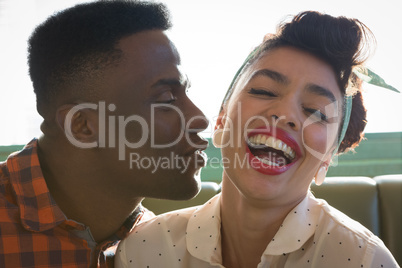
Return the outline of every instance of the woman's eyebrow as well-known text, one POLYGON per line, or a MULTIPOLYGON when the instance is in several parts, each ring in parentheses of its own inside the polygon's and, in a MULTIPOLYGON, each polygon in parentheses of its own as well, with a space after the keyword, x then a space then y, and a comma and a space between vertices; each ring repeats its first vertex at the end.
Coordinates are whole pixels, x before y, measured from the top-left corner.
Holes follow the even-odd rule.
POLYGON ((336 100, 336 99, 333 93, 328 89, 324 87, 314 84, 308 84, 305 88, 308 92, 328 98, 331 102, 335 102, 336 100))
MULTIPOLYGON (((285 75, 275 71, 268 69, 261 69, 256 71, 251 75, 250 80, 254 79, 261 76, 267 77, 281 84, 286 85, 290 84, 290 79, 286 76, 285 75)), ((305 89, 309 92, 318 95, 326 97, 332 102, 336 101, 336 99, 333 93, 328 89, 319 85, 310 83, 312 84, 307 85, 305 89)))
POLYGON ((290 83, 290 80, 284 75, 278 72, 272 70, 266 69, 262 69, 258 70, 251 75, 250 80, 251 80, 257 77, 262 76, 270 78, 278 83, 286 85, 290 83))

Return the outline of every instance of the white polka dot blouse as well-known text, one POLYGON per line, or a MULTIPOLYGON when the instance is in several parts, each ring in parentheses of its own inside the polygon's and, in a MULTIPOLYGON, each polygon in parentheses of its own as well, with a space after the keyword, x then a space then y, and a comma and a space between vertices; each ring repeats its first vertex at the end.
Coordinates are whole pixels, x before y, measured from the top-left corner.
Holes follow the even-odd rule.
MULTIPOLYGON (((262 256, 257 268, 279 267, 318 268, 348 268, 399 267, 392 255, 380 239, 363 226, 329 205, 326 201, 315 198, 310 192, 304 200, 295 207, 287 216, 272 241, 267 241, 267 246, 262 256)), ((179 210, 161 215, 139 225, 125 240, 121 242, 117 250, 115 264, 117 268, 125 267, 152 268, 190 268, 222 267, 221 246, 220 193, 201 206, 179 210)))

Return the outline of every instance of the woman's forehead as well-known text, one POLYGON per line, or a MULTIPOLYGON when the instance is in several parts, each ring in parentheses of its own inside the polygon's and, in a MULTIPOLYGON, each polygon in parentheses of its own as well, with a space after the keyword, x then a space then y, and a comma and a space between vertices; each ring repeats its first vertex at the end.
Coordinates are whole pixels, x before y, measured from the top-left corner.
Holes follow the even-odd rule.
POLYGON ((264 78, 269 79, 281 85, 288 85, 297 81, 301 81, 315 86, 309 86, 310 92, 315 93, 323 93, 330 90, 330 94, 326 94, 327 96, 332 95, 337 99, 342 99, 342 95, 338 84, 336 75, 331 65, 323 60, 308 52, 292 47, 279 47, 266 52, 250 65, 246 67, 237 84, 238 87, 257 79, 264 80, 260 78, 264 78))

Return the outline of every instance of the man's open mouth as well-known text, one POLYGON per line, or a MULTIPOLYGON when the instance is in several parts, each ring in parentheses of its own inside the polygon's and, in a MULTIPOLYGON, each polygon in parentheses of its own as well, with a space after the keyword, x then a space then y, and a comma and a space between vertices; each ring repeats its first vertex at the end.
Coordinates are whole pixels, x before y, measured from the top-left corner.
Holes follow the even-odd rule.
POLYGON ((292 149, 291 146, 279 139, 274 137, 262 134, 257 134, 259 135, 252 136, 248 138, 247 143, 251 153, 258 159, 262 162, 267 165, 278 167, 284 166, 290 164, 295 159, 296 155, 295 150, 292 149))

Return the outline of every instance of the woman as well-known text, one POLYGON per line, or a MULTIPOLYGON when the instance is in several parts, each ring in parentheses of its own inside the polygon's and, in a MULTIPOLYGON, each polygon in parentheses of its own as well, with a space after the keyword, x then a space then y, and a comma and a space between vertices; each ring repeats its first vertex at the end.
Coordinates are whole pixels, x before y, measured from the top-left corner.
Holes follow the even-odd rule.
POLYGON ((336 18, 314 12, 304 12, 295 17, 291 22, 281 25, 276 35, 268 36, 264 41, 249 57, 235 78, 223 103, 213 140, 215 145, 221 148, 225 165, 222 180, 222 192, 202 206, 167 213, 141 225, 120 245, 116 262, 117 267, 297 267, 399 267, 381 240, 364 227, 330 206, 324 201, 315 198, 309 190, 312 179, 321 185, 333 156, 355 147, 361 140, 366 114, 359 90, 361 83, 354 73, 364 62, 364 48, 371 33, 360 21, 342 17, 336 18))

